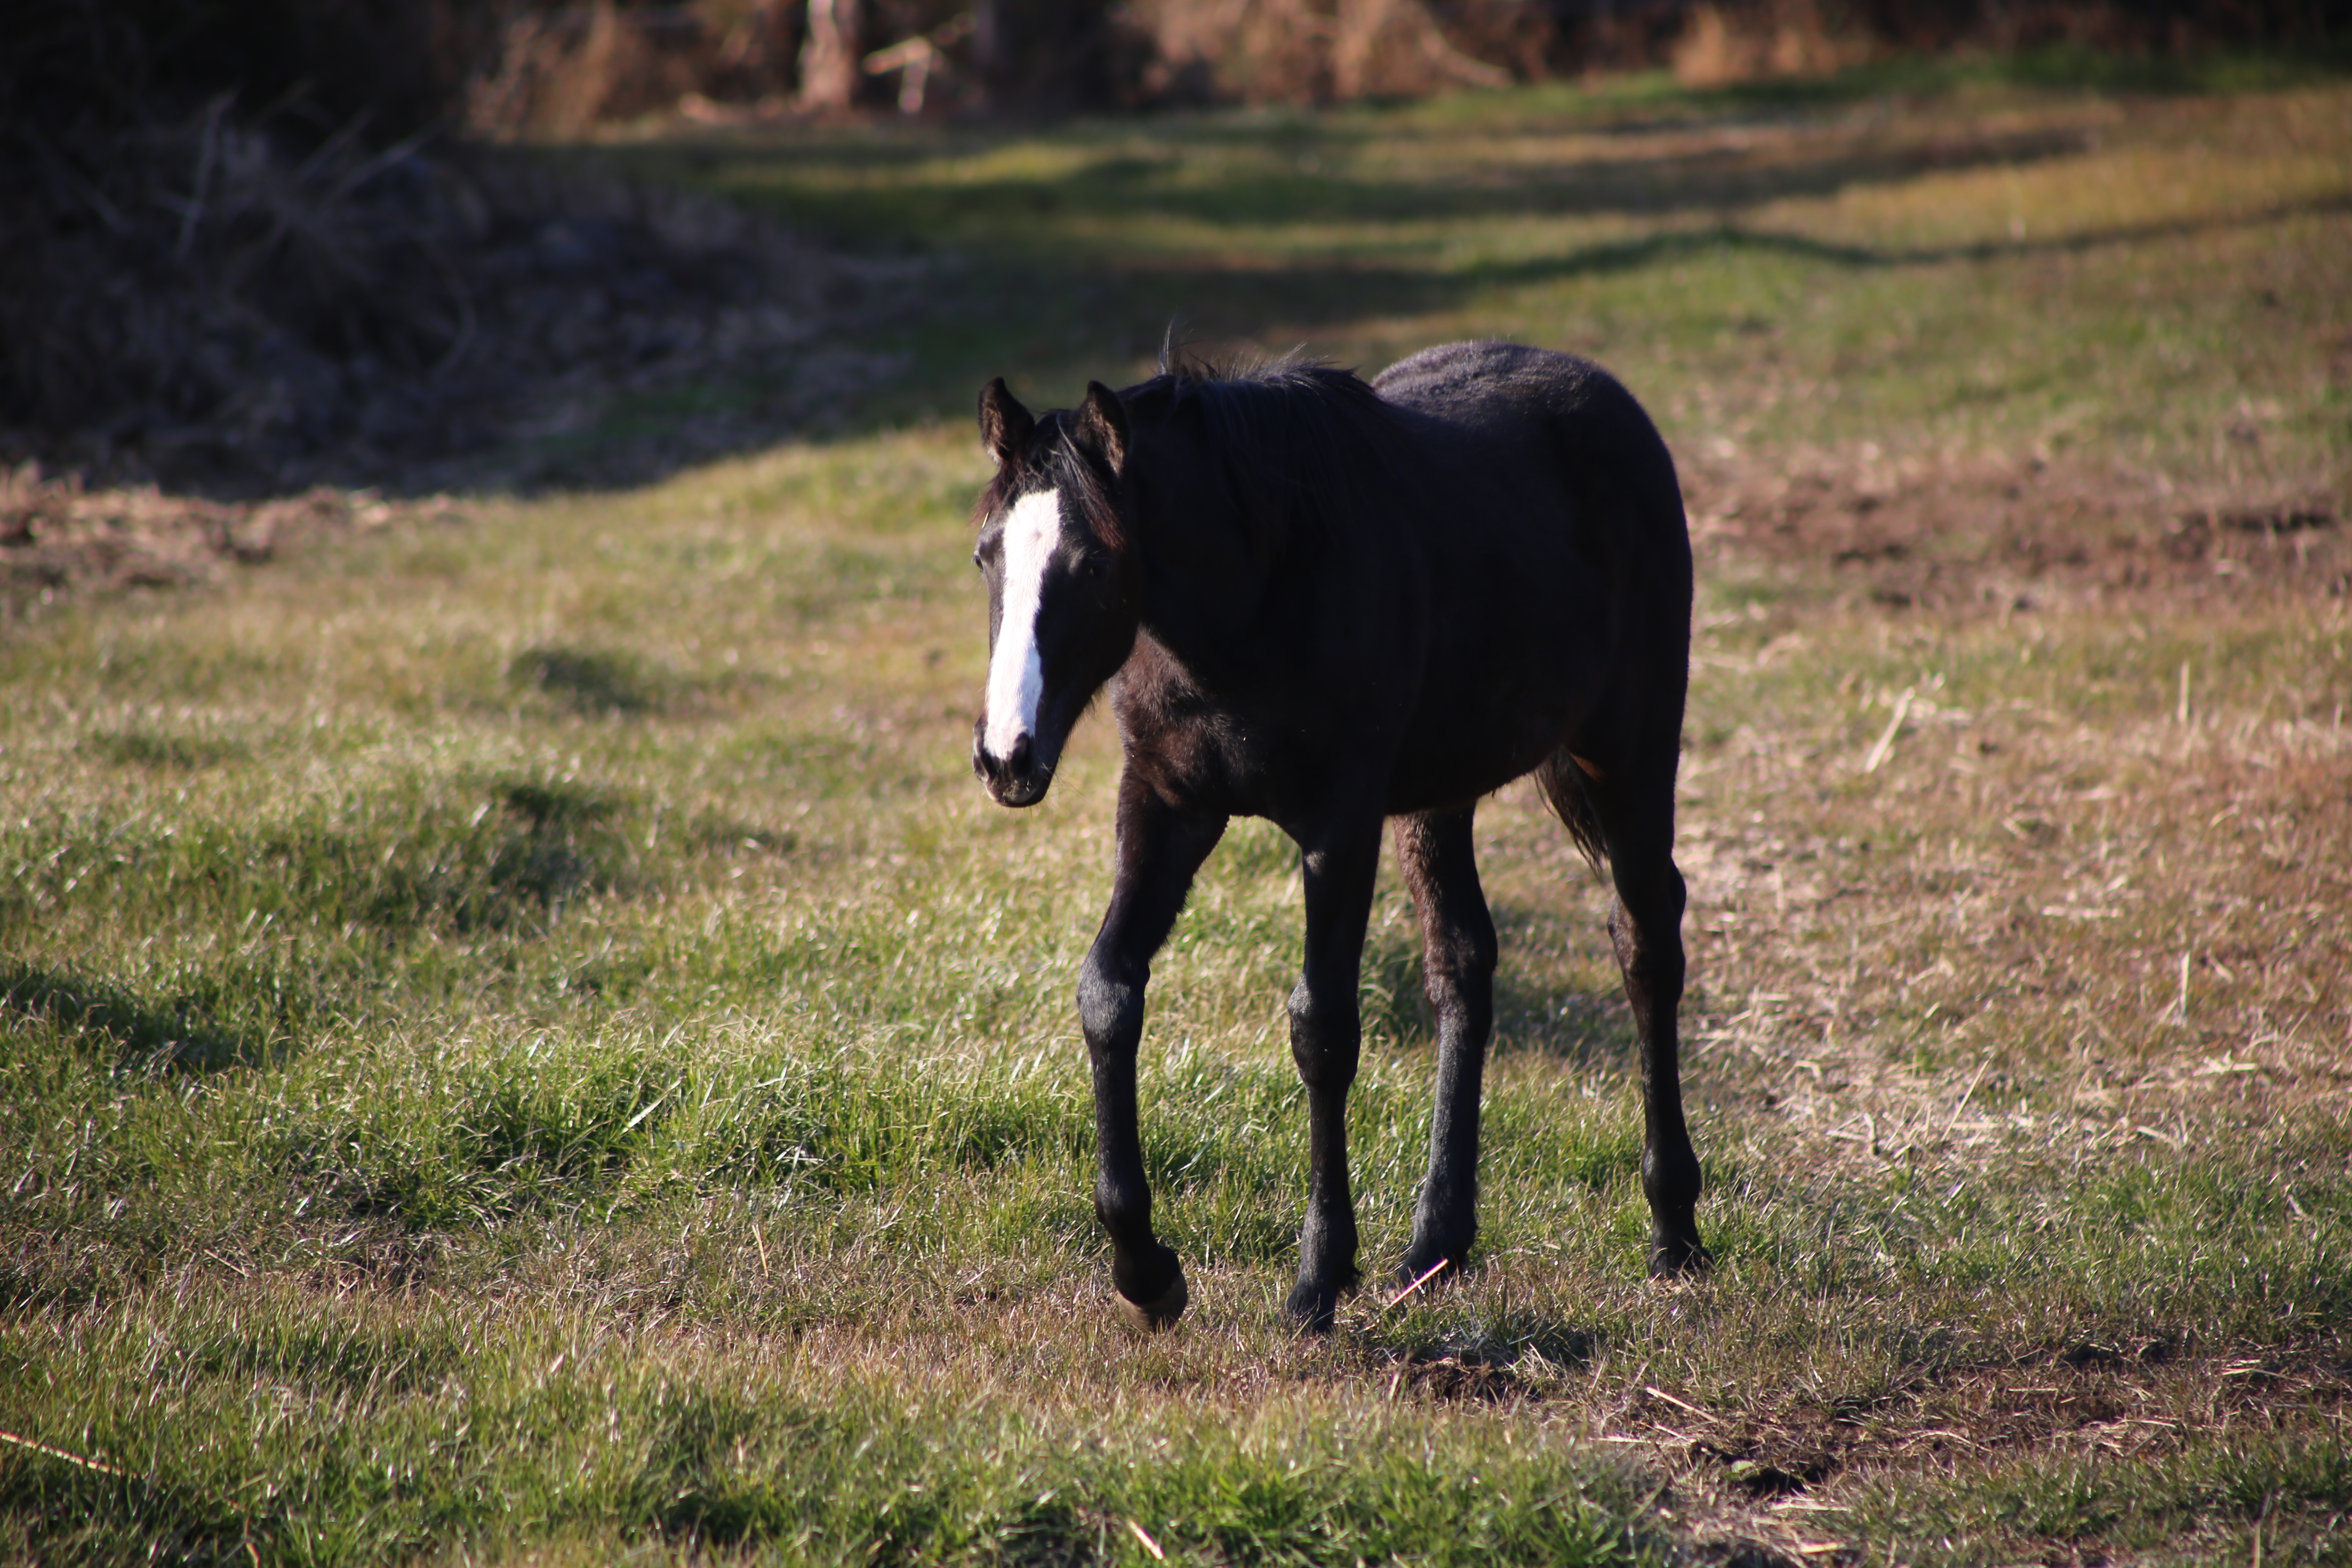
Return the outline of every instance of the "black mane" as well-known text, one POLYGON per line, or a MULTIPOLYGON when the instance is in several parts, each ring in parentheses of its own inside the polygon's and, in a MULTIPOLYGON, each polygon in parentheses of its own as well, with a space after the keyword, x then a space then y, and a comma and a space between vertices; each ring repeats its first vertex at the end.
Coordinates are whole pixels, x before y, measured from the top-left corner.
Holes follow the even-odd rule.
POLYGON ((1201 419, 1210 459, 1230 499, 1259 529, 1280 535, 1300 527, 1319 535, 1336 532, 1340 520, 1395 493, 1398 412, 1350 370, 1291 356, 1224 364, 1166 358, 1158 375, 1120 393, 1121 401, 1140 416, 1201 419))
MULTIPOLYGON (((1212 472, 1233 506, 1271 545, 1298 531, 1327 536, 1338 531, 1339 520, 1394 496, 1397 411, 1350 370, 1294 357, 1225 364, 1164 358, 1160 374, 1117 395, 1134 417, 1148 423, 1199 418, 1212 472)), ((1052 485, 1072 500, 1098 535, 1116 546, 1123 533, 1105 478, 1079 448, 1066 410, 1043 415, 1024 450, 998 472, 975 506, 974 525, 981 526, 1025 491, 1052 485)))

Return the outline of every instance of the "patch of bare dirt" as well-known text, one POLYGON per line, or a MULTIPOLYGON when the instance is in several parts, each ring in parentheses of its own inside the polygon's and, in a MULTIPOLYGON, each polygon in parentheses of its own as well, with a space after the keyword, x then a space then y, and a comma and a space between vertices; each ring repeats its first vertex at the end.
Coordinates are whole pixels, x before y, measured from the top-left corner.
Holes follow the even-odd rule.
POLYGON ((1940 1470, 2009 1456, 2104 1456, 2126 1462, 2156 1459, 2194 1437, 2237 1423, 2259 1426, 2282 1405, 2317 1415, 2352 1407, 2352 1363, 2341 1341, 2328 1340, 2289 1350, 2196 1344, 2185 1340, 2050 1347, 2028 1356, 1921 1373, 1876 1399, 1793 1399, 1780 1406, 1716 1412, 1657 1388, 1642 1388, 1604 1440, 1652 1453, 1675 1490, 1677 1510, 1699 1526, 1711 1519, 1724 1538, 1811 1562, 1854 1562, 1845 1527, 1850 1486, 1880 1474, 1940 1470))
POLYGON ((1391 1398, 1404 1391, 1440 1403, 1466 1402, 1502 1405, 1539 1395, 1563 1371, 1588 1366, 1596 1349, 1591 1336, 1582 1331, 1547 1325, 1520 1332, 1505 1324, 1496 1332, 1384 1351, 1374 1360, 1394 1362, 1386 1380, 1391 1398))
POLYGON ((0 626, 19 616, 30 604, 79 589, 184 586, 215 582, 236 568, 266 563, 307 540, 379 528, 397 519, 455 520, 460 510, 445 497, 394 504, 370 491, 352 492, 321 486, 290 498, 267 501, 227 502, 165 494, 152 485, 89 491, 74 477, 45 478, 37 463, 0 474, 0 626))
POLYGON ((1855 597, 1890 607, 2030 609, 2047 596, 2081 601, 2152 588, 2200 596, 2259 584, 2343 597, 2352 594, 2352 533, 2336 500, 2307 487, 2269 483, 2239 494, 2179 492, 2162 480, 2035 461, 2016 464, 1883 460, 1866 447, 1858 457, 1811 455, 1780 467, 1700 462, 1685 480, 1694 536, 1701 549, 1729 550, 1831 573, 1855 597))
POLYGON ((2284 1405, 2315 1410, 2352 1405, 2352 1363, 2340 1342, 2297 1349, 2208 1346, 2156 1339, 2119 1346, 2081 1342, 1989 1364, 1918 1374, 1877 1399, 1797 1400, 1779 1408, 1714 1413, 1658 1390, 1644 1390, 1627 1415, 1629 1433, 1707 1473, 1728 1493, 1759 1501, 1797 1497, 1841 1475, 1894 1465, 2054 1446, 2096 1448, 2127 1458, 2284 1405))

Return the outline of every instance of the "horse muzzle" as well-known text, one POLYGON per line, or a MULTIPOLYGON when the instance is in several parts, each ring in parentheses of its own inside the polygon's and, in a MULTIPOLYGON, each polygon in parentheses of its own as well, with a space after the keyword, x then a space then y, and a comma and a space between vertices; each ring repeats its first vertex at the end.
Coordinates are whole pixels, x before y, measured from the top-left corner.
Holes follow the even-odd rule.
POLYGON ((982 726, 976 725, 971 752, 972 769, 999 805, 1016 808, 1033 805, 1045 797, 1055 772, 1052 763, 1041 762, 1032 737, 1025 733, 1016 736, 1007 754, 1000 759, 989 751, 982 726))

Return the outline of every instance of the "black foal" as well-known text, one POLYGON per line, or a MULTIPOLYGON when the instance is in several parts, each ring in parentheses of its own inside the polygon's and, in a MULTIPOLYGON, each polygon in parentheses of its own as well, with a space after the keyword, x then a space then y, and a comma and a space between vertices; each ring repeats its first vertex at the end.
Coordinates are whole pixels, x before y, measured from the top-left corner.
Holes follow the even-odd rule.
POLYGON ((1672 858, 1673 795, 1686 682, 1693 573, 1674 465, 1655 429, 1624 388, 1588 361, 1515 345, 1475 342, 1426 350, 1366 384, 1340 371, 1295 363, 1224 375, 1177 369, 1118 394, 1093 383, 1079 407, 1033 417, 997 380, 982 394, 981 431, 1000 468, 980 502, 977 561, 990 584, 991 665, 972 763, 998 802, 1018 807, 1043 798, 1075 720, 1107 682, 1124 743, 1115 888, 1077 990, 1093 1071, 1099 1159, 1096 1209, 1114 1243, 1113 1277, 1123 1310, 1145 1328, 1174 1322, 1188 1300, 1180 1261, 1153 1234, 1137 1121, 1136 1068, 1150 969, 1201 866, 1235 814, 1270 818, 1300 845, 1307 909, 1303 974, 1289 1001, 1292 1053, 1308 1097, 1311 1178, 1292 1314, 1321 1328, 1358 1276, 1344 1112, 1359 1055, 1358 976, 1383 824, 1389 819, 1423 929, 1426 988, 1439 1020, 1439 1071, 1428 1170, 1402 1277, 1462 1264, 1475 1238, 1479 1109, 1497 944, 1472 856, 1475 803, 1507 781, 1532 773, 1581 847, 1609 863, 1617 894, 1609 926, 1641 1037, 1646 1117, 1643 1181, 1653 1215, 1652 1272, 1675 1273, 1705 1261, 1694 1218, 1701 1175, 1683 1118, 1677 1070, 1684 884, 1672 858))

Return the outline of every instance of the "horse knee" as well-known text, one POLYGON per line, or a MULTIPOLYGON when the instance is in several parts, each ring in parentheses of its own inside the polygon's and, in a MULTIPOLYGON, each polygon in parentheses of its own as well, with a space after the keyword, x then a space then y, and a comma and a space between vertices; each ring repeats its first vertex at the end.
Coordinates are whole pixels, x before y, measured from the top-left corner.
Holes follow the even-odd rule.
POLYGON ((1424 954, 1424 990, 1433 1007, 1442 1018, 1465 1010, 1475 1012, 1491 1007, 1492 980, 1498 964, 1498 944, 1491 932, 1468 932, 1429 948, 1424 954))
POLYGON ((1089 1047, 1095 1049, 1113 1047, 1123 1042, 1130 1047, 1139 1040, 1141 1032, 1145 985, 1143 978, 1122 975, 1113 963, 1090 954, 1081 970, 1076 997, 1082 1029, 1089 1047))
POLYGON ((1647 919, 1635 918, 1622 899, 1612 904, 1607 921, 1615 958, 1629 979, 1681 988, 1685 963, 1679 929, 1683 901, 1678 876, 1669 908, 1653 910, 1647 919))
POLYGON ((1482 1048, 1493 1026, 1493 1008, 1491 986, 1482 982, 1449 981, 1444 984, 1433 983, 1427 987, 1427 996, 1435 1016, 1440 1044, 1461 1043, 1482 1048))
POLYGON ((1655 874, 1622 879, 1612 901, 1608 923, 1613 934, 1622 925, 1637 931, 1677 932, 1687 904, 1686 883, 1677 868, 1669 861, 1655 874))
POLYGON ((1621 967, 1628 982, 1640 986, 1653 995, 1681 995, 1686 978, 1686 962, 1678 943, 1664 951, 1644 946, 1634 946, 1630 953, 1622 947, 1618 954, 1621 967))
POLYGON ((1490 927, 1472 933, 1468 945, 1466 969, 1482 987, 1489 985, 1499 963, 1499 941, 1490 927))
POLYGON ((1346 1088, 1357 1072, 1360 1033, 1360 1016, 1352 994, 1343 998, 1318 993, 1302 978, 1288 1000, 1292 1054, 1302 1081, 1310 1088, 1328 1087, 1346 1088))

